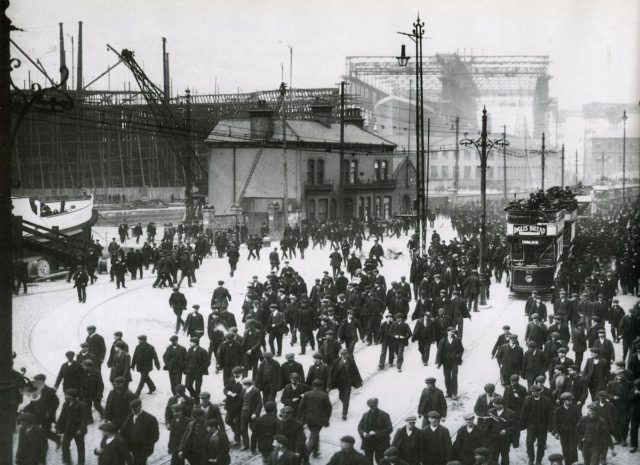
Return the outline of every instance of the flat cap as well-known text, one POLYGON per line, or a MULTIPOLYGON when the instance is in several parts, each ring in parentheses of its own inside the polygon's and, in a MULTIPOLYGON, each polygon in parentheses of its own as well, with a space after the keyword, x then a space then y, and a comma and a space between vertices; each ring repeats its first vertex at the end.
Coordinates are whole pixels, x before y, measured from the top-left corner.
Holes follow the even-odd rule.
POLYGON ((573 399, 574 397, 572 393, 568 392, 563 392, 560 396, 560 400, 564 401, 565 400, 573 399))
POLYGON ((427 415, 428 418, 433 418, 440 419, 441 417, 441 416, 438 412, 434 411, 429 411, 427 415))
POLYGON ((117 337, 122 337, 123 335, 124 334, 120 331, 117 331, 112 334, 117 337))
POLYGON ((530 388, 531 392, 542 392, 543 390, 542 386, 534 385, 530 388))
POLYGON ((510 340, 517 340, 518 338, 518 336, 514 334, 510 334, 508 338, 510 340))
POLYGON ((190 340, 190 342, 194 342, 199 343, 200 338, 198 337, 191 337, 190 340))
POLYGON ((295 379, 300 380, 300 375, 297 373, 291 373, 289 376, 290 379, 295 379))
POLYGON ((533 341, 528 341, 527 343, 527 347, 532 348, 536 348, 537 346, 537 344, 533 341))
POLYGON ((512 374, 510 377, 510 381, 514 382, 518 382, 520 378, 519 375, 515 374, 512 374))
POLYGON ((414 415, 410 415, 405 418, 405 422, 411 423, 411 422, 415 423, 417 420, 416 416, 414 415))
POLYGON ((505 325, 501 328, 504 330, 509 330, 512 328, 508 325, 505 325))
POLYGON ((436 380, 436 379, 432 377, 429 377, 425 379, 425 383, 430 384, 435 384, 436 380))
POLYGON ((340 442, 344 443, 355 444, 355 440, 353 436, 347 435, 342 437, 341 436, 340 442))
POLYGON ((145 335, 139 335, 138 338, 138 340, 146 341, 147 340, 147 336, 145 335))
POLYGON ((475 414, 471 412, 468 413, 463 416, 464 421, 465 420, 470 420, 475 418, 475 414))
POLYGON ((395 447, 394 446, 387 448, 384 452, 384 456, 387 457, 391 458, 394 457, 398 457, 399 453, 398 449, 395 447))
POLYGON ((136 407, 140 406, 142 403, 140 399, 136 398, 129 403, 129 407, 133 408, 136 407))
POLYGON ((210 393, 206 391, 202 391, 199 395, 199 398, 204 399, 209 399, 211 398, 211 394, 210 393))
POLYGON ((548 460, 551 462, 562 462, 564 461, 564 457, 563 455, 558 453, 553 453, 555 454, 551 454, 548 456, 548 460))
POLYGON ((108 421, 106 421, 99 426, 99 430, 104 431, 110 433, 116 433, 117 431, 117 427, 112 423, 108 421))
POLYGON ((504 405, 504 401, 503 397, 499 396, 495 396, 493 400, 493 404, 496 405, 504 405))
POLYGON ((179 339, 177 335, 173 335, 168 339, 173 342, 173 341, 177 341, 179 339))
POLYGON ((96 326, 94 325, 90 325, 85 329, 94 331, 96 330, 96 326))

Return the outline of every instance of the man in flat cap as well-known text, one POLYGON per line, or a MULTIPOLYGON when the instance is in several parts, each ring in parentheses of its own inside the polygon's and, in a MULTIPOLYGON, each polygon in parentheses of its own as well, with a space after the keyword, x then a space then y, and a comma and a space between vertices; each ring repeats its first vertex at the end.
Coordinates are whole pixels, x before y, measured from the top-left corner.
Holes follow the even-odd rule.
POLYGON ((597 393, 606 389, 606 384, 609 378, 610 372, 610 362, 600 358, 600 349, 597 347, 590 347, 590 357, 586 360, 583 375, 592 401, 597 401, 597 393))
POLYGON ((362 386, 362 379, 355 360, 350 354, 347 349, 341 349, 339 358, 333 362, 330 368, 328 386, 329 384, 329 390, 338 389, 339 393, 339 397, 342 403, 342 419, 346 420, 348 412, 351 392, 351 388, 358 388, 362 386))
POLYGON ((176 333, 177 335, 181 327, 184 327, 185 323, 182 317, 183 312, 187 309, 187 300, 184 294, 180 290, 178 286, 175 286, 172 293, 169 298, 169 305, 172 309, 176 317, 175 335, 176 333))
POLYGON ((536 343, 537 342, 531 340, 527 342, 528 349, 524 354, 524 355, 521 373, 522 378, 526 379, 529 388, 533 385, 536 377, 545 373, 546 365, 545 355, 536 343))
POLYGON ((475 464, 480 465, 495 465, 496 463, 491 457, 489 449, 485 447, 479 447, 474 450, 475 464))
POLYGON ((100 335, 96 333, 96 326, 90 325, 86 327, 87 332, 87 336, 85 341, 88 345, 89 352, 93 353, 100 368, 105 359, 106 353, 106 347, 104 338, 100 335))
POLYGON ((355 437, 347 435, 342 437, 340 440, 340 450, 333 455, 327 465, 370 465, 366 457, 362 454, 356 451, 354 447, 355 441, 355 437))
POLYGON ((475 415, 471 412, 464 415, 465 424, 459 428, 456 434, 455 440, 452 446, 452 452, 451 457, 459 461, 464 465, 472 465, 475 463, 474 450, 482 446, 486 443, 486 436, 484 431, 474 423, 475 415))
POLYGON ((499 346, 496 353, 496 358, 500 371, 501 383, 505 386, 510 383, 510 379, 513 374, 519 374, 521 370, 524 358, 524 353, 522 348, 519 344, 517 335, 513 334, 509 334, 507 338, 507 342, 499 346))
POLYGON ((87 433, 87 420, 86 405, 79 400, 79 393, 77 389, 73 388, 69 388, 65 390, 65 400, 56 424, 56 432, 62 435, 62 459, 64 464, 71 464, 70 445, 72 440, 76 443, 78 465, 84 465, 85 461, 85 444, 84 440, 87 433))
POLYGON ((424 429, 428 424, 427 414, 432 411, 437 411, 444 419, 447 415, 447 403, 443 392, 435 386, 436 382, 435 378, 430 377, 425 379, 425 384, 426 386, 422 391, 418 406, 417 412, 419 417, 423 417, 422 428, 424 429))
POLYGON ((398 450, 399 458, 405 461, 410 465, 418 465, 422 462, 424 436, 421 429, 415 426, 417 419, 415 415, 411 415, 405 418, 405 425, 396 431, 391 444, 398 450))
POLYGON ((182 376, 185 370, 185 367, 187 351, 185 347, 181 346, 178 342, 178 336, 173 334, 170 338, 170 343, 167 347, 163 355, 163 362, 164 364, 163 369, 168 372, 171 389, 175 395, 175 386, 176 386, 182 383, 182 376))
POLYGON ((500 458, 500 465, 508 465, 511 445, 513 444, 516 437, 516 431, 519 431, 519 420, 514 411, 505 406, 504 397, 496 396, 493 401, 494 406, 488 412, 489 419, 486 425, 487 445, 490 451, 490 458, 497 463, 500 458))
POLYGON ((98 458, 98 465, 124 465, 133 463, 133 458, 125 442, 121 437, 117 435, 117 427, 112 423, 107 421, 100 425, 99 429, 102 433, 102 438, 99 447, 94 449, 94 453, 98 458))
POLYGON ((138 398, 145 384, 149 389, 149 395, 156 391, 156 387, 149 375, 155 365, 157 371, 161 368, 155 348, 147 342, 147 335, 141 335, 137 337, 139 342, 135 349, 131 363, 131 369, 136 369, 140 374, 140 380, 135 393, 138 398))
POLYGON ((188 415, 185 413, 184 404, 174 403, 169 408, 171 412, 171 420, 165 424, 169 430, 168 451, 171 456, 171 465, 184 465, 184 458, 180 458, 179 454, 180 450, 180 443, 191 421, 190 410, 188 415))
POLYGON ((478 419, 478 425, 481 429, 485 430, 489 419, 488 414, 490 409, 494 408, 493 401, 496 396, 495 391, 495 385, 492 383, 487 383, 484 387, 484 393, 478 396, 474 408, 474 412, 478 419))
POLYGON ((597 406, 591 403, 588 407, 587 415, 581 417, 576 428, 576 434, 578 438, 578 447, 582 452, 584 465, 599 465, 603 456, 603 451, 606 458, 606 448, 610 448, 615 455, 614 446, 607 423, 598 415, 597 406))
POLYGON ((385 451, 390 446, 390 435, 393 431, 392 423, 388 414, 378 408, 378 398, 371 398, 367 400, 368 411, 364 413, 358 425, 358 432, 362 440, 361 448, 365 453, 365 455, 372 465, 374 458, 376 463, 380 463, 385 451))
POLYGON ((183 331, 191 338, 196 337, 200 337, 204 334, 205 328, 204 320, 203 316, 199 312, 200 307, 197 303, 192 306, 192 312, 188 314, 184 324, 183 331))
POLYGON ((185 358, 185 385, 192 398, 198 398, 201 389, 203 375, 208 374, 208 370, 210 363, 210 359, 205 349, 199 346, 199 337, 190 337, 190 345, 185 358))
POLYGON ((304 463, 308 463, 308 452, 306 446, 306 438, 303 425, 299 420, 295 418, 293 409, 289 406, 284 406, 280 411, 279 419, 277 429, 277 433, 282 435, 287 438, 289 450, 294 453, 296 457, 304 463))
POLYGON ((444 465, 449 460, 452 446, 450 434, 447 428, 440 424, 441 416, 437 411, 432 411, 427 414, 429 424, 423 431, 424 437, 423 462, 433 465, 444 465))
POLYGON ((447 336, 438 343, 438 348, 436 357, 436 361, 438 368, 442 367, 444 375, 447 396, 457 400, 458 382, 458 368, 462 363, 462 359, 464 348, 461 341, 456 335, 455 328, 451 326, 447 328, 447 336))
POLYGON ((175 395, 171 396, 167 402, 165 409, 165 425, 169 426, 173 418, 174 406, 178 405, 185 416, 190 417, 194 404, 193 399, 186 394, 186 390, 185 385, 179 384, 174 387, 175 395))
POLYGON ((575 405, 573 395, 569 392, 565 392, 560 395, 561 405, 554 410, 553 419, 553 426, 552 430, 555 437, 560 440, 563 455, 565 460, 568 464, 572 464, 578 460, 577 448, 578 442, 576 435, 576 428, 581 416, 580 408, 575 405))
POLYGON ((127 444, 133 456, 133 465, 146 465, 147 460, 153 453, 155 444, 159 438, 158 420, 151 414, 142 409, 142 403, 139 399, 135 399, 130 404, 130 413, 127 419, 120 429, 120 434, 127 444))
POLYGON ((301 403, 303 394, 311 389, 309 386, 301 382, 301 378, 300 373, 294 372, 289 374, 289 383, 283 387, 280 401, 283 405, 291 407, 294 411, 294 416, 298 417, 300 403, 301 403))
POLYGON ((552 429, 552 419, 553 413, 551 400, 545 396, 542 396, 542 387, 534 384, 531 388, 531 395, 526 398, 523 407, 520 420, 521 428, 527 430, 526 442, 529 465, 537 464, 541 464, 544 454, 547 438, 547 433, 552 429), (534 449, 537 443, 537 450, 534 449))
POLYGON ((307 445, 307 451, 313 455, 313 457, 318 457, 319 441, 320 430, 324 427, 328 427, 332 411, 332 405, 328 394, 324 389, 323 382, 317 378, 312 381, 312 390, 304 393, 300 402, 299 413, 299 417, 304 425, 305 423, 309 430, 309 439, 307 445))
POLYGON ((407 345, 412 335, 411 329, 405 320, 405 313, 398 313, 395 315, 395 319, 390 328, 390 334, 394 344, 392 345, 397 361, 397 367, 399 372, 401 372, 404 359, 404 350, 407 345))
POLYGON ((20 428, 18 433, 17 448, 15 455, 15 461, 16 465, 35 465, 46 464, 47 450, 48 450, 47 435, 44 428, 39 425, 36 417, 31 412, 22 412, 18 418, 20 428))

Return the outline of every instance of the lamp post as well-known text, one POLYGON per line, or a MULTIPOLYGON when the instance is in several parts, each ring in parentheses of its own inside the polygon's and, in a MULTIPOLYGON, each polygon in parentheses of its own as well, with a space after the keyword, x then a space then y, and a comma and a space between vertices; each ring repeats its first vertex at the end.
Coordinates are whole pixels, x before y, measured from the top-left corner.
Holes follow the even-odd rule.
POLYGON ((494 146, 508 146, 509 142, 506 139, 506 135, 496 140, 492 140, 488 139, 487 124, 487 113, 486 108, 483 108, 482 123, 482 128, 479 139, 474 140, 469 138, 467 133, 465 133, 465 138, 460 141, 461 145, 475 147, 480 156, 481 180, 481 226, 480 230, 479 271, 480 288, 479 305, 486 305, 486 284, 485 261, 486 237, 486 182, 487 162, 488 154, 494 146))
POLYGON ((622 156, 622 174, 623 202, 623 206, 626 205, 626 121, 627 119, 626 110, 625 110, 622 117, 623 123, 623 133, 622 156))
MULTIPOLYGON (((419 14, 416 21, 413 25, 412 33, 398 32, 408 37, 415 43, 416 75, 416 119, 415 123, 416 129, 416 215, 416 228, 419 236, 420 252, 422 256, 426 253, 426 219, 428 204, 428 191, 425 191, 424 180, 425 182, 424 141, 423 94, 423 77, 422 68, 423 64, 422 45, 422 41, 424 34, 424 22, 420 21, 419 14)), ((400 56, 396 57, 400 67, 406 67, 410 57, 406 55, 405 46, 402 44, 400 56)))

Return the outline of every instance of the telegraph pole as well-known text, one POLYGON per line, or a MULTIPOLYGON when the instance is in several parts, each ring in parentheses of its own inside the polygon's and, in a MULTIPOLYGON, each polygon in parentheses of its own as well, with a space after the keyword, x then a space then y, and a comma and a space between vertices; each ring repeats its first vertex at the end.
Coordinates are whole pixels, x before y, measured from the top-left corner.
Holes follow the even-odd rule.
POLYGON ((578 180, 578 151, 576 148, 575 155, 575 184, 577 185, 579 181, 578 180))
POLYGON ((564 181, 565 163, 565 148, 564 144, 562 144, 561 151, 561 187, 564 188, 564 181))
POLYGON ((623 123, 623 129, 622 162, 622 177, 623 199, 623 205, 626 205, 626 121, 627 119, 626 110, 625 110, 622 117, 623 123))
MULTIPOLYGON (((506 203, 508 201, 507 180, 507 166, 506 149, 506 145, 503 145, 503 181, 504 199, 506 203)), ((503 139, 506 140, 506 125, 504 125, 503 128, 503 139)), ((456 137, 457 139, 457 135, 456 133, 456 137)))
POLYGON ((9 0, 0 0, 0 262, 4 266, 0 266, 0 413, 0 464, 13 464, 13 432, 15 425, 15 412, 17 408, 15 401, 15 393, 12 368, 12 306, 13 252, 11 202, 12 175, 11 171, 12 145, 11 133, 12 119, 10 87, 11 80, 10 71, 10 32, 11 22, 5 13, 9 5, 9 0))
POLYGON ((458 196, 459 186, 459 116, 456 116, 455 121, 455 136, 456 146, 455 155, 454 176, 454 187, 455 195, 458 196))
MULTIPOLYGON (((191 227, 195 219, 195 209, 193 197, 193 189, 194 185, 193 180, 193 170, 194 164, 193 155, 189 152, 186 156, 186 162, 184 165, 185 183, 186 213, 185 217, 187 225, 191 227)), ((187 146, 191 148, 191 102, 190 89, 186 89, 185 94, 186 104, 185 119, 187 131, 187 146)))
POLYGON ((541 162, 541 188, 543 192, 545 188, 545 134, 543 131, 542 135, 541 162))
POLYGON ((283 94, 282 105, 282 129, 283 157, 283 201, 284 223, 283 227, 286 227, 288 223, 288 169, 287 162, 286 139, 286 107, 284 97, 284 92, 286 92, 286 86, 283 81, 281 84, 281 93, 283 94))

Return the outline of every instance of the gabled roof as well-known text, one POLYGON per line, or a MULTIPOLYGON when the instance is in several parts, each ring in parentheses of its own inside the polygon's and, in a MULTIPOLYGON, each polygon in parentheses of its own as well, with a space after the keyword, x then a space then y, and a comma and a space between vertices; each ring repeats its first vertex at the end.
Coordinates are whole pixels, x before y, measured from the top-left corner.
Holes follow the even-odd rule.
POLYGON ((401 170, 405 169, 405 165, 408 164, 410 169, 411 170, 416 171, 415 167, 412 161, 410 156, 406 156, 400 164, 395 169, 393 174, 393 178, 397 178, 401 171, 401 170))
MULTIPOLYGON (((286 140, 288 144, 304 143, 305 145, 316 144, 324 146, 340 145, 340 124, 336 123, 327 126, 317 121, 309 120, 287 120, 286 125, 286 140)), ((233 119, 221 120, 212 130, 205 142, 224 145, 228 144, 233 145, 240 144, 252 146, 260 145, 263 139, 251 138, 251 122, 249 118, 243 119, 233 119)), ((392 142, 351 124, 345 124, 344 131, 344 143, 348 146, 374 146, 388 150, 394 150, 397 145, 392 142)), ((282 120, 274 120, 273 133, 269 142, 282 142, 282 120)))

